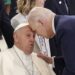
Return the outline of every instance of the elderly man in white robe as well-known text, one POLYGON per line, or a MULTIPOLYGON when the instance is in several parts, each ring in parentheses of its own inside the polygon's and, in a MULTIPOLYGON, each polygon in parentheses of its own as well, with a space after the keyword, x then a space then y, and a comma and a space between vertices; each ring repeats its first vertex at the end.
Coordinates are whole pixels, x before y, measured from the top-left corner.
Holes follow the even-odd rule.
POLYGON ((35 32, 32 31, 29 26, 28 22, 24 22, 15 26, 13 26, 14 30, 13 36, 14 40, 14 45, 11 49, 5 50, 6 51, 0 53, 0 75, 55 75, 54 70, 53 72, 52 68, 50 68, 48 64, 40 58, 36 56, 38 55, 37 54, 33 52, 34 43, 35 39, 35 32))

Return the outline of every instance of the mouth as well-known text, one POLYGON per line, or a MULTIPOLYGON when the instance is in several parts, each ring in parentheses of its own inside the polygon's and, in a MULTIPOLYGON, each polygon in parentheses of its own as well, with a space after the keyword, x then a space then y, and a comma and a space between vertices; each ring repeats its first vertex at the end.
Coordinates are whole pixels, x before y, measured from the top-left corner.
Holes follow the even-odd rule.
POLYGON ((30 47, 33 47, 34 45, 35 44, 30 44, 30 47))

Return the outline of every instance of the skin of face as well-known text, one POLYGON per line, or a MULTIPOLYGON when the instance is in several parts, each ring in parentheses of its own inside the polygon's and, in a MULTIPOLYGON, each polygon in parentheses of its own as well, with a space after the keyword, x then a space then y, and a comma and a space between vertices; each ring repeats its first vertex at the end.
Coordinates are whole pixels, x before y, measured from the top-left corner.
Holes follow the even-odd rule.
POLYGON ((48 31, 47 28, 49 28, 45 26, 48 24, 44 25, 45 21, 41 22, 42 21, 38 21, 36 25, 36 29, 35 29, 37 34, 43 36, 44 37, 48 37, 48 31), (43 24, 43 22, 44 22, 44 23, 43 24))
POLYGON ((27 54, 27 55, 32 53, 34 45, 35 35, 35 33, 31 30, 29 26, 24 26, 26 27, 23 27, 18 30, 14 33, 14 41, 16 46, 20 49, 26 54, 27 54))
POLYGON ((50 21, 45 18, 41 18, 43 19, 35 20, 33 25, 33 22, 30 22, 31 25, 30 26, 32 29, 34 31, 39 35, 44 37, 49 38, 53 37, 54 33, 53 32, 51 24, 50 26, 50 21))
POLYGON ((30 12, 28 16, 28 21, 30 25, 30 26, 32 29, 33 30, 39 35, 47 38, 51 38, 56 34, 53 32, 53 28, 52 28, 54 21, 53 22, 55 15, 55 13, 54 13, 48 9, 41 7, 36 7, 34 8, 30 11, 30 12), (39 10, 40 10, 40 11, 39 12, 39 10), (37 12, 38 12, 38 13, 37 14, 37 12))

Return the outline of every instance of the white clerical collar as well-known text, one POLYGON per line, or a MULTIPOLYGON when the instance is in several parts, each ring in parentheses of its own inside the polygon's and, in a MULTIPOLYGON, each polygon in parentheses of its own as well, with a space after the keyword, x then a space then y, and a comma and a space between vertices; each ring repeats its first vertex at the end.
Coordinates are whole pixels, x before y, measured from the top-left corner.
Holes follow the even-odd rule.
POLYGON ((56 33, 54 25, 54 17, 52 20, 52 29, 55 35, 55 33, 56 33))
POLYGON ((17 48, 17 46, 13 45, 15 46, 13 46, 16 51, 22 60, 27 60, 25 61, 29 60, 27 61, 31 60, 31 53, 30 55, 26 55, 21 49, 17 48))

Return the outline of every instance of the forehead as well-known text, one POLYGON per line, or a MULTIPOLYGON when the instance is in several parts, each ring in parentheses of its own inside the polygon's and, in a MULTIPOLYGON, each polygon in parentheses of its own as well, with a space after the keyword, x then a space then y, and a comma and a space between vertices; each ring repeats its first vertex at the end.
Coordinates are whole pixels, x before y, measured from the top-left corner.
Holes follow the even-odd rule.
POLYGON ((33 30, 28 26, 24 26, 26 27, 23 27, 18 30, 20 34, 21 33, 24 34, 22 33, 26 34, 24 33, 30 33, 28 32, 33 33, 34 33, 33 30))

